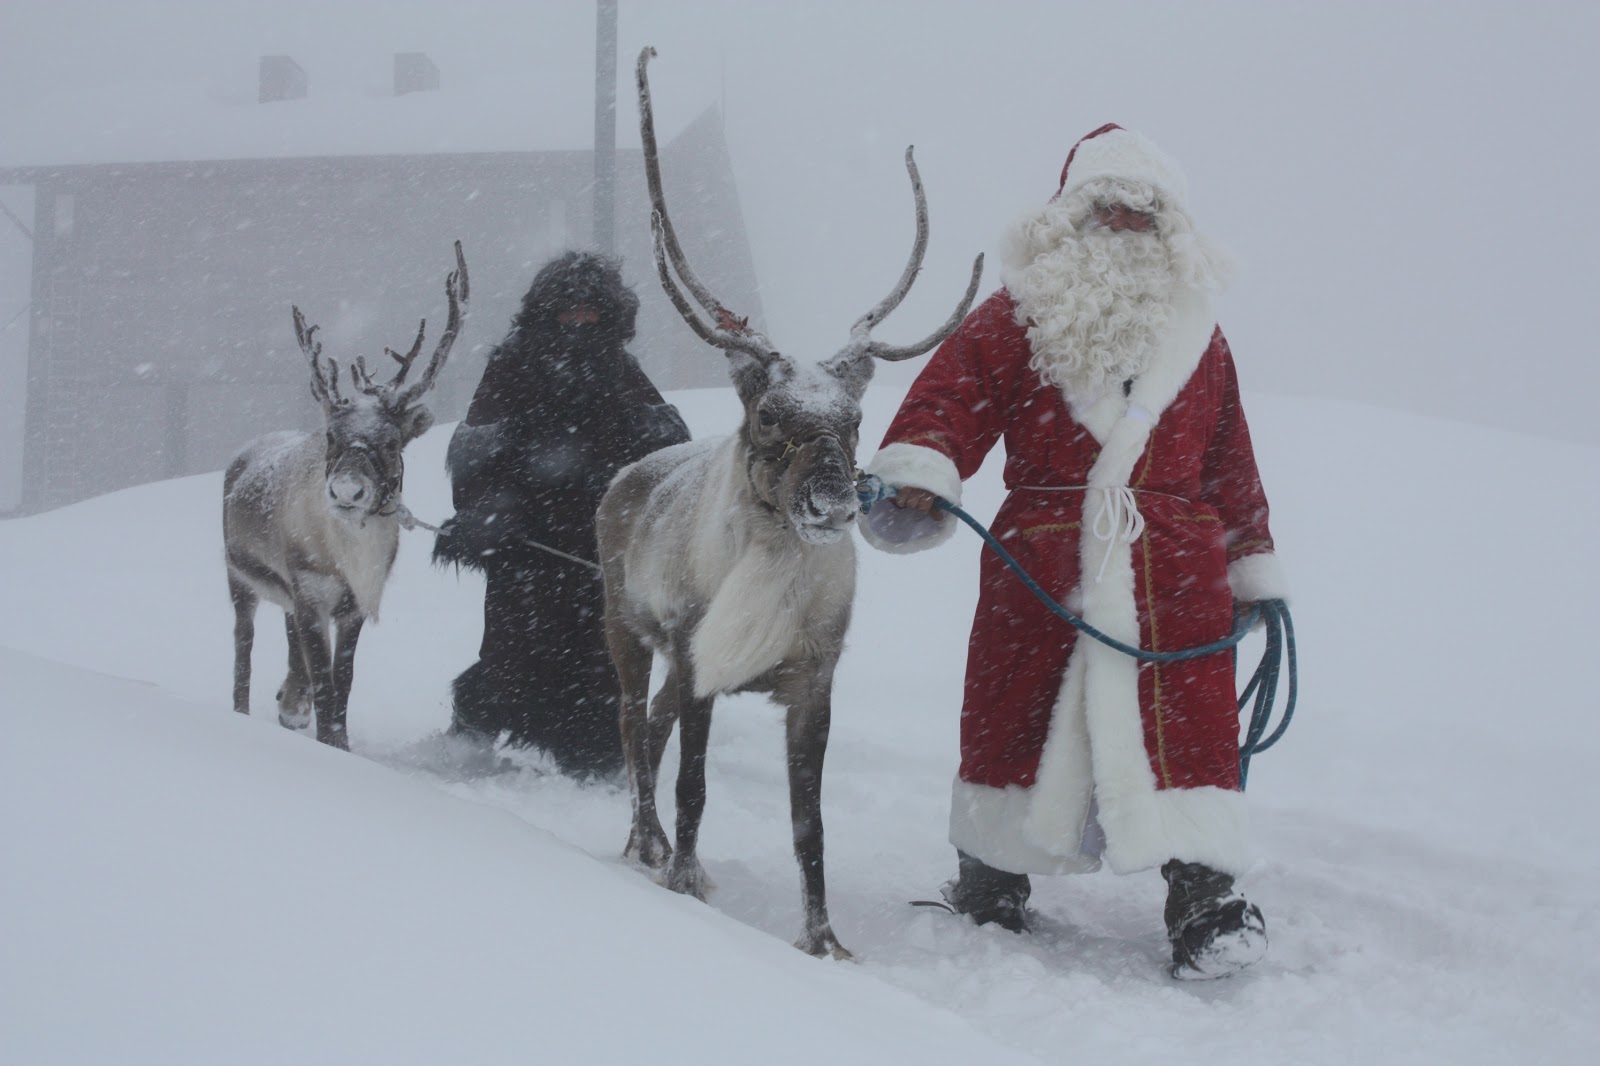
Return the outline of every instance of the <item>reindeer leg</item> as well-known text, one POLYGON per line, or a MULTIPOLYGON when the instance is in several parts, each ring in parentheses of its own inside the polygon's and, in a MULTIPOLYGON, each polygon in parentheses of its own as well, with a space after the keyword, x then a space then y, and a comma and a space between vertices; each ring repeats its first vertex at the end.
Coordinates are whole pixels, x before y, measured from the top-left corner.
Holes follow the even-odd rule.
POLYGON ((832 930, 827 911, 823 853, 823 827, 820 803, 822 772, 831 719, 831 679, 806 676, 804 684, 795 686, 792 703, 787 700, 786 733, 794 849, 801 870, 804 933, 795 945, 813 956, 831 955, 834 959, 850 959, 852 954, 840 945, 832 930))
POLYGON ((293 619, 295 633, 316 714, 318 741, 343 750, 349 750, 343 712, 336 707, 332 657, 325 625, 319 613, 297 596, 293 619))
POLYGON ((693 698, 689 696, 688 673, 675 668, 682 679, 679 685, 680 713, 680 764, 676 788, 676 848, 665 879, 666 888, 704 901, 711 885, 697 855, 697 839, 705 804, 705 763, 711 723, 712 698, 693 698))
POLYGON ((655 799, 657 762, 651 759, 647 701, 649 679, 653 656, 650 649, 625 628, 607 617, 607 638, 621 693, 619 723, 632 805, 632 822, 623 857, 656 870, 666 864, 673 851, 656 812, 655 799))
POLYGON ((279 711, 279 724, 285 728, 300 732, 309 729, 313 722, 312 689, 302 653, 293 613, 285 611, 285 625, 287 644, 287 674, 276 695, 279 711))
POLYGON ((345 732, 345 727, 349 697, 352 688, 354 663, 357 646, 364 623, 364 616, 354 615, 338 622, 332 673, 333 681, 333 713, 331 717, 341 732, 345 732))
POLYGON ((680 716, 682 690, 680 684, 680 674, 673 664, 669 669, 663 684, 651 704, 649 720, 649 737, 652 774, 658 776, 665 749, 673 728, 680 716))
POLYGON ((247 584, 229 574, 229 590, 235 613, 234 634, 235 655, 234 660, 233 709, 238 713, 248 715, 254 629, 254 618, 259 599, 247 584))

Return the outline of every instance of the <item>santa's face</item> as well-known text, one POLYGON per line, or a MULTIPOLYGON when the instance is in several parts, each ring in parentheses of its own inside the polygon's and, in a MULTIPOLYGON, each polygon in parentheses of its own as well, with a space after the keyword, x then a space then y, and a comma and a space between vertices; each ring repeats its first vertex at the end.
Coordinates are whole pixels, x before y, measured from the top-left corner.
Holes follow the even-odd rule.
POLYGON ((1153 212, 1138 209, 1124 203, 1114 202, 1098 202, 1094 204, 1086 228, 1102 228, 1115 232, 1149 232, 1156 228, 1156 219, 1153 212))

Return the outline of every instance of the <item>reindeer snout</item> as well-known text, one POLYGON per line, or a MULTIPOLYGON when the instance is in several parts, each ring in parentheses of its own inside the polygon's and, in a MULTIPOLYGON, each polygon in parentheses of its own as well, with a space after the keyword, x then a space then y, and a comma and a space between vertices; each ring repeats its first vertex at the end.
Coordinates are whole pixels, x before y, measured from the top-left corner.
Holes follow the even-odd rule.
POLYGON ((859 501, 851 485, 844 483, 836 484, 815 485, 802 497, 794 528, 802 540, 814 544, 831 544, 846 536, 860 509, 859 501))
POLYGON ((831 543, 843 537, 859 513, 860 505, 848 457, 830 436, 805 444, 790 469, 789 515, 800 538, 811 543, 831 543))
POLYGON ((326 481, 330 499, 337 507, 365 508, 372 498, 373 490, 369 481, 357 475, 345 472, 335 474, 326 481))
POLYGON ((859 501, 852 488, 846 492, 841 492, 832 487, 828 489, 813 489, 806 502, 807 509, 818 524, 843 525, 854 520, 859 512, 859 501))

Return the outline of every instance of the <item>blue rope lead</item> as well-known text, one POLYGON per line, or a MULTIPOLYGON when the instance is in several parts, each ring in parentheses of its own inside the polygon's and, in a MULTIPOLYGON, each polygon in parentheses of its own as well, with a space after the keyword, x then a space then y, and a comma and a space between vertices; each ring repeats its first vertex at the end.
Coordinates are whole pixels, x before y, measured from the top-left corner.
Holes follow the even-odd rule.
MULTIPOLYGON (((1285 601, 1273 599, 1251 604, 1248 611, 1239 612, 1230 636, 1199 647, 1165 652, 1146 651, 1109 636, 1057 603, 980 522, 956 505, 937 497, 934 506, 951 514, 973 529, 1040 602, 1083 634, 1140 661, 1158 663, 1184 661, 1227 651, 1232 652, 1259 620, 1265 624, 1266 644, 1262 659, 1237 702, 1239 712, 1254 698, 1249 725, 1240 748, 1240 786, 1245 787, 1251 757, 1278 742, 1291 722, 1297 698, 1297 655, 1291 617, 1285 601), (1263 739, 1270 724, 1284 658, 1289 666, 1287 698, 1277 727, 1263 739)), ((863 475, 857 490, 864 510, 895 493, 876 476, 863 475)))
POLYGON ((1259 605, 1265 620, 1266 644, 1261 661, 1237 702, 1241 712, 1254 695, 1254 702, 1245 738, 1240 747, 1240 789, 1245 787, 1251 757, 1275 744, 1284 734, 1292 719, 1297 700, 1298 677, 1296 644, 1290 612, 1284 600, 1263 600, 1259 605), (1286 659, 1289 686, 1278 726, 1263 739, 1271 720, 1281 668, 1286 659))

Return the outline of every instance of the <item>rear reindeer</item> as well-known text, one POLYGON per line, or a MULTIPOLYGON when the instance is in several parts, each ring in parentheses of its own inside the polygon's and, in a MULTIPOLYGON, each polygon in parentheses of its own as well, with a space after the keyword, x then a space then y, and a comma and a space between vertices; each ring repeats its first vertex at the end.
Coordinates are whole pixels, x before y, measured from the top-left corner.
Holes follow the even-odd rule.
POLYGON ((353 396, 341 395, 338 364, 331 358, 323 363, 317 325, 308 327, 298 307, 292 309, 298 343, 310 362, 312 393, 321 403, 326 422, 325 434, 280 432, 253 440, 229 466, 224 480, 223 523, 229 587, 235 612, 234 710, 248 715, 255 610, 261 597, 285 609, 288 641, 288 674, 277 695, 280 723, 290 729, 307 729, 315 710, 318 741, 348 750, 346 715, 358 639, 366 618, 377 618, 382 593, 396 555, 401 524, 410 517, 401 500, 404 446, 432 426, 432 414, 418 402, 434 383, 458 335, 470 285, 460 243, 455 242, 456 268, 447 278, 448 321, 422 377, 409 385, 404 381, 425 339, 425 319, 408 354, 385 350, 400 366, 392 381, 375 383, 360 357, 350 368, 353 396), (337 626, 336 646, 330 656, 328 623, 337 626))
POLYGON ((917 231, 911 258, 893 292, 855 323, 846 346, 819 366, 792 362, 721 305, 691 271, 668 217, 661 182, 646 69, 653 48, 640 54, 637 74, 646 170, 652 204, 657 267, 664 290, 699 337, 728 353, 732 378, 746 414, 732 437, 666 448, 621 471, 597 509, 597 534, 606 590, 606 632, 622 691, 621 724, 634 810, 626 854, 655 869, 668 864, 664 882, 671 889, 703 899, 708 884, 695 847, 705 799, 705 760, 713 699, 717 693, 761 690, 785 707, 792 830, 803 886, 804 931, 796 946, 811 954, 850 957, 832 932, 826 907, 819 789, 831 714, 831 684, 854 602, 855 556, 849 530, 858 513, 855 455, 863 394, 877 359, 902 360, 928 352, 956 328, 972 304, 983 266, 979 255, 962 305, 934 335, 907 347, 891 347, 872 340, 869 332, 902 301, 920 268, 927 241, 927 202, 909 149, 905 157, 915 196, 917 231), (677 786, 676 852, 666 838, 655 808, 655 778, 667 736, 681 718, 681 762, 677 786), (647 715, 646 705, 653 651, 663 653, 669 672, 647 715), (673 276, 675 272, 711 321, 694 311, 673 276))

